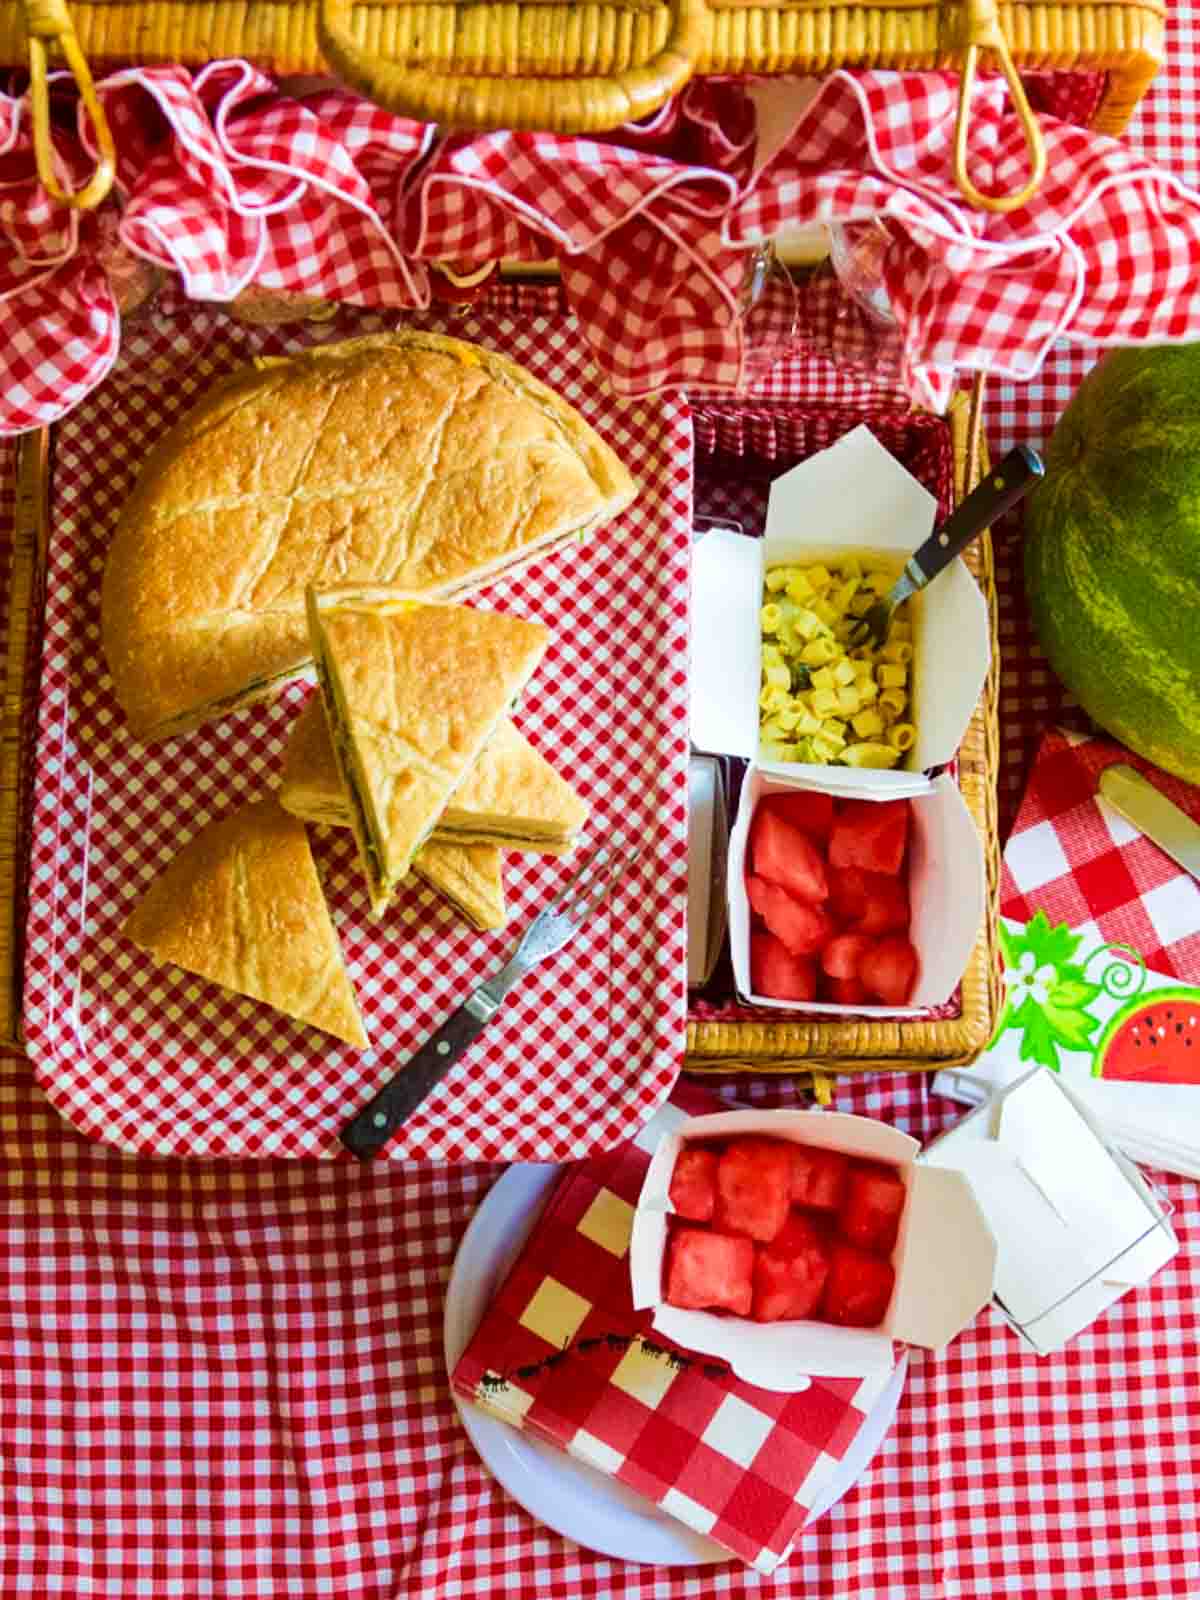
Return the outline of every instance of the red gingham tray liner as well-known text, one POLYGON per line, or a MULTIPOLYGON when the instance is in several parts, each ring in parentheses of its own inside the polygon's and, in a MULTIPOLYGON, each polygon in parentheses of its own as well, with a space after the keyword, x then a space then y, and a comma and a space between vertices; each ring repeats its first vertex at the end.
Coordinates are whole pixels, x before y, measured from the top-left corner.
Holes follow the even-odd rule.
MULTIPOLYGON (((451 1376, 456 1394, 608 1474, 765 1573, 773 1571, 791 1547, 891 1376, 814 1380, 802 1394, 780 1394, 742 1382, 722 1362, 708 1363, 653 1331, 651 1312, 633 1310, 627 1246, 618 1254, 599 1220, 617 1213, 624 1220, 637 1202, 652 1152, 632 1143, 567 1168, 451 1376), (556 1356, 562 1346, 537 1328, 539 1297, 560 1298, 564 1289, 584 1308, 565 1361, 531 1375, 523 1370, 556 1356), (683 1360, 675 1370, 640 1345, 643 1339, 683 1360)), ((671 1105, 690 1117, 722 1109, 721 1101, 683 1084, 671 1096, 671 1105)))
MULTIPOLYGON (((509 930, 480 936, 425 886, 408 887, 382 925, 370 921, 351 840, 343 830, 311 830, 311 839, 374 1049, 363 1054, 247 999, 154 961, 119 936, 120 925, 146 886, 201 824, 272 786, 302 690, 153 748, 135 744, 114 701, 98 638, 99 585, 111 528, 149 445, 220 375, 250 358, 387 327, 382 316, 343 310, 333 322, 276 331, 240 328, 222 314, 182 305, 127 329, 119 363, 108 383, 57 429, 37 745, 24 989, 26 1040, 40 1082, 59 1111, 81 1130, 131 1152, 162 1155, 342 1156, 337 1127, 510 952, 516 934, 571 872, 569 860, 506 853, 509 930)), ((686 668, 691 436, 681 400, 626 401, 606 394, 568 322, 518 316, 516 300, 506 310, 416 322, 504 350, 580 408, 616 449, 642 488, 635 505, 615 523, 479 598, 549 623, 555 637, 518 710, 518 723, 590 801, 589 840, 621 836, 643 847, 640 862, 562 956, 522 982, 482 1038, 386 1149, 392 1160, 568 1160, 629 1137, 667 1093, 682 1063, 685 994, 686 668)))
MULTIPOLYGON (((1037 372, 1056 337, 1124 342, 1193 336, 1200 326, 1200 198, 1110 140, 1059 119, 1089 112, 1097 86, 1054 77, 1039 84, 1050 176, 1026 208, 1002 216, 968 210, 954 184, 950 161, 958 82, 948 73, 833 72, 808 108, 787 83, 766 90, 795 104, 797 122, 780 150, 755 171, 754 113, 742 85, 700 79, 653 117, 598 140, 510 134, 448 134, 386 113, 343 91, 323 89, 293 99, 246 62, 221 61, 193 74, 177 66, 125 69, 98 82, 118 147, 119 243, 107 238, 117 201, 99 218, 82 221, 49 201, 34 176, 26 102, 0 96, 0 147, 9 153, 1 224, 12 252, 0 258, 0 433, 51 421, 75 404, 112 366, 120 329, 114 290, 134 255, 179 273, 192 299, 229 300, 249 285, 378 306, 427 307, 430 262, 559 257, 568 298, 596 360, 621 393, 648 393, 670 385, 737 387, 753 373, 755 353, 740 304, 753 251, 785 223, 839 222, 858 229, 885 218, 892 239, 882 259, 883 283, 898 324, 897 359, 906 390, 939 411, 964 369, 1025 377, 1037 372)), ((972 167, 977 183, 1009 193, 1026 178, 1025 142, 1002 79, 979 81, 972 102, 972 167)), ((76 183, 92 164, 89 128, 57 128, 60 165, 76 183)))
MULTIPOLYGON (((493 1600, 499 1586, 576 1600, 842 1600, 970 1600, 1008 1592, 1050 1600, 1174 1600, 1197 1589, 1199 1423, 1191 1374, 1200 1366, 1200 1225, 1195 1184, 1164 1176, 1182 1249, 1164 1271, 1053 1358, 1034 1362, 988 1311, 937 1360, 914 1352, 901 1413, 870 1470, 767 1581, 735 1560, 717 1569, 668 1570, 597 1557, 542 1527, 499 1488, 470 1448, 452 1407, 441 1354, 442 1298, 460 1233, 500 1169, 487 1166, 133 1160, 74 1133, 47 1106, 23 1060, 0 1061, 6 1183, 0 1184, 0 1512, 0 1590, 104 1600, 263 1600, 493 1600)), ((1001 798, 1011 807, 1046 723, 1079 719, 1031 643, 1015 541, 1001 546, 1002 712, 1006 760, 1001 798)), ((919 1074, 835 1082, 837 1108, 882 1117, 925 1141, 962 1115, 919 1074)), ((1073 351, 1057 357, 1046 386, 990 389, 993 454, 1024 440, 1040 445, 1088 362, 1073 351)), ((1163 109, 1149 127, 1166 141, 1200 102, 1200 34, 1186 5, 1171 12, 1168 78, 1149 100, 1163 109), (1190 99, 1172 95, 1182 65, 1190 99)), ((794 402, 811 395, 812 372, 786 363, 758 391, 794 402)), ((739 1079, 726 1092, 756 1105, 796 1103, 790 1084, 739 1079)), ((1195 155, 1187 126, 1176 154, 1195 155)))

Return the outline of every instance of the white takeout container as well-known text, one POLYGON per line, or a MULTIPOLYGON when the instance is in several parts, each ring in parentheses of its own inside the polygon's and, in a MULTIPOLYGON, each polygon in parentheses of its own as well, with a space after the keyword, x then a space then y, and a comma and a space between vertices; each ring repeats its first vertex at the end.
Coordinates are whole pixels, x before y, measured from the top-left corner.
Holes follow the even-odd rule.
POLYGON ((1044 1356, 1058 1350, 1132 1288, 1147 1281, 1178 1252, 1167 1209, 1132 1162, 1108 1142, 1099 1124, 1059 1075, 1039 1065, 932 1143, 921 1158, 923 1163, 966 1175, 999 1243, 995 1288, 997 1308, 1027 1347, 1044 1356))
POLYGON ((888 1372, 894 1363, 894 1339, 940 1351, 991 1299, 997 1246, 967 1178, 953 1170, 917 1166, 918 1141, 873 1119, 839 1113, 799 1111, 733 1111, 686 1119, 660 1140, 652 1157, 633 1218, 630 1259, 633 1302, 637 1309, 652 1307, 654 1329, 686 1348, 725 1359, 739 1378, 758 1387, 783 1392, 801 1391, 812 1377, 865 1377, 888 1372), (891 1257, 897 1280, 890 1307, 879 1330, 843 1328, 812 1319, 759 1324, 749 1319, 673 1307, 662 1301, 662 1272, 668 1232, 670 1178, 680 1146, 689 1139, 714 1139, 749 1134, 763 1135, 890 1163, 900 1170, 908 1192, 898 1240, 891 1257))
MULTIPOLYGON (((762 642, 760 621, 765 568, 781 563, 833 562, 849 554, 880 557, 897 571, 933 530, 937 501, 876 439, 864 425, 778 478, 771 488, 764 537, 755 539, 720 529, 705 535, 693 546, 691 697, 691 740, 698 751, 756 760, 759 746, 759 702, 762 642)), ((913 614, 912 714, 917 737, 901 768, 886 771, 799 763, 763 764, 765 770, 821 782, 833 792, 920 793, 926 785, 922 774, 953 759, 981 692, 990 663, 990 628, 985 598, 959 558, 910 602, 913 614)))
POLYGON ((849 553, 880 557, 897 570, 933 530, 937 501, 878 441, 867 426, 861 426, 777 479, 770 491, 765 535, 759 540, 718 529, 693 545, 691 737, 695 749, 750 760, 729 850, 726 890, 732 962, 739 995, 750 1005, 793 1012, 906 1017, 949 1000, 963 973, 985 912, 985 868, 982 842, 953 781, 928 774, 954 758, 978 700, 990 665, 990 628, 986 601, 960 558, 913 599, 912 717, 917 737, 901 768, 880 770, 802 763, 757 762, 762 638, 760 620, 765 569, 782 562, 835 562, 849 553), (786 1001, 759 995, 751 989, 749 954, 750 913, 744 883, 746 846, 753 812, 762 794, 800 788, 847 798, 913 800, 909 878, 913 915, 911 937, 922 964, 909 1005, 896 1007, 786 1001))
MULTIPOLYGON (((909 796, 910 813, 907 879, 912 917, 908 936, 918 953, 921 965, 909 1004, 904 1007, 862 1004, 850 1006, 820 1001, 795 1002, 759 995, 752 988, 750 968, 751 913, 745 883, 749 836, 759 802, 770 794, 803 791, 845 794, 822 783, 784 777, 767 768, 752 767, 746 774, 728 852, 726 890, 731 957, 737 992, 749 1004, 794 1012, 907 1017, 949 1000, 962 976, 984 916, 986 897, 985 861, 979 834, 956 785, 946 773, 926 783, 924 790, 909 796)), ((896 798, 893 793, 871 789, 856 797, 870 801, 896 798)))

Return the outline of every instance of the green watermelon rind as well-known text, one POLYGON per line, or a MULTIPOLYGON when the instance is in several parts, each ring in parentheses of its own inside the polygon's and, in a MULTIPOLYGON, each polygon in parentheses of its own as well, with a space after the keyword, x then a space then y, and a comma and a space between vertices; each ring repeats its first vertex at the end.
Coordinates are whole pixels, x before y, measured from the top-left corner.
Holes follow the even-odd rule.
POLYGON ((1149 994, 1143 993, 1125 1003, 1109 1020, 1095 1051, 1092 1068, 1092 1075, 1101 1079, 1104 1075, 1103 1070, 1104 1058, 1113 1039, 1130 1019, 1142 1012, 1149 1012, 1175 1001, 1189 1004, 1200 1010, 1200 988, 1186 985, 1160 989, 1149 994))
POLYGON ((1087 375, 1060 418, 1046 452, 1046 474, 1026 505, 1024 545, 1026 592, 1039 641, 1053 669, 1097 724, 1157 765, 1189 781, 1200 781, 1200 629, 1196 624, 1200 562, 1200 345, 1125 349, 1110 353, 1087 375))

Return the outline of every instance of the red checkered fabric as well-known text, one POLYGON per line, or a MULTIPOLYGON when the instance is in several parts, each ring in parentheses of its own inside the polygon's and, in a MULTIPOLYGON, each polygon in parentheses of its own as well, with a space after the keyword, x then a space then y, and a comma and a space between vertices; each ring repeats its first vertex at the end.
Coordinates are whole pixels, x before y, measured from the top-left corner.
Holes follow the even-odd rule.
POLYGON ((1114 941, 1133 946, 1151 969, 1194 984, 1200 981, 1200 886, 1158 848, 1098 802, 1099 777, 1109 765, 1126 762, 1145 774, 1180 807, 1200 822, 1200 789, 1167 774, 1112 741, 1054 730, 1045 736, 1029 779, 1024 800, 1004 852, 1001 891, 1001 914, 1024 925, 1041 908, 1053 924, 1063 923, 1082 936, 1083 949, 1114 941))
MULTIPOLYGON (((1056 338, 1117 343, 1189 338, 1200 328, 1200 202, 1193 192, 1131 151, 1062 119, 1093 110, 1098 80, 1047 79, 1038 86, 1050 175, 1030 205, 1001 217, 968 210, 953 184, 950 155, 958 89, 948 74, 834 73, 810 96, 785 83, 768 86, 796 123, 778 149, 756 170, 756 117, 745 88, 733 82, 697 81, 656 117, 600 140, 511 133, 447 136, 333 90, 289 98, 249 63, 226 60, 192 73, 180 67, 126 68, 98 84, 118 142, 122 248, 177 274, 192 299, 229 300, 250 286, 362 305, 428 307, 432 290, 427 262, 559 257, 565 291, 594 357, 618 392, 634 395, 675 387, 735 388, 755 379, 791 341, 798 308, 771 299, 748 312, 753 257, 783 224, 840 223, 851 248, 867 229, 878 247, 876 294, 894 324, 896 376, 911 397, 942 410, 960 373, 980 369, 1025 380, 1038 371, 1056 338)), ((12 386, 0 386, 0 432, 15 432, 63 414, 110 366, 119 322, 114 300, 67 263, 54 277, 60 311, 46 319, 27 248, 7 289, 26 331, 12 386), (64 319, 82 325, 62 341, 64 319)), ((971 121, 976 182, 1009 191, 1024 181, 1024 141, 1001 79, 984 78, 976 88, 971 121)), ((35 178, 24 175, 0 224, 14 242, 96 258, 96 223, 59 227, 35 178)), ((76 140, 61 134, 64 165, 86 171, 91 133, 81 111, 76 140)), ((28 151, 25 103, 5 98, 0 110, 15 148, 28 151)))
MULTIPOLYGON (((129 328, 114 377, 57 429, 38 736, 24 995, 27 1045, 51 1100, 75 1126, 131 1152, 165 1155, 338 1156, 337 1128, 510 953, 516 934, 565 881, 570 862, 514 852, 504 859, 510 930, 479 935, 427 888, 411 887, 382 926, 369 917, 348 833, 314 829, 314 849, 373 1045, 363 1054, 258 1004, 149 959, 118 931, 144 889, 200 825, 274 784, 300 690, 158 747, 133 742, 112 694, 99 637, 99 576, 115 519, 149 447, 217 377, 257 355, 383 329, 382 318, 345 311, 331 321, 287 332, 241 327, 217 312, 164 302, 158 314, 129 328)), ((684 406, 672 397, 634 404, 605 393, 571 327, 559 318, 516 318, 510 310, 420 322, 505 351, 578 407, 613 445, 642 489, 635 504, 616 524, 485 594, 484 601, 544 619, 554 641, 522 699, 518 721, 590 801, 589 840, 627 839, 643 851, 637 865, 561 957, 524 980, 473 1050, 413 1116, 387 1150, 394 1160, 565 1160, 628 1137, 668 1092, 682 1063, 685 965, 687 599, 692 445, 684 406)))
POLYGON ((463 1398, 617 1479, 764 1573, 773 1571, 786 1556, 880 1395, 890 1374, 863 1379, 821 1379, 799 1394, 772 1393, 737 1379, 724 1363, 695 1356, 653 1332, 651 1312, 633 1310, 628 1248, 632 1219, 657 1134, 686 1117, 722 1109, 722 1102, 684 1086, 636 1142, 567 1169, 452 1375, 453 1388, 463 1398))

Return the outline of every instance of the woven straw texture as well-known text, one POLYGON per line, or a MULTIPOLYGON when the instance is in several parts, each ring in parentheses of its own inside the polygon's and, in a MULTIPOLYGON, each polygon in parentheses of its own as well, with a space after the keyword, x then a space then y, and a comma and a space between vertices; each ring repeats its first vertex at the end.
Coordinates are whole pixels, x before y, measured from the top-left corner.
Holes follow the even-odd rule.
MULTIPOLYGON (((752 5, 694 0, 624 0, 619 4, 429 4, 390 0, 355 7, 352 14, 326 2, 354 43, 361 72, 348 74, 359 88, 382 90, 401 73, 432 120, 514 125, 516 113, 545 128, 609 125, 646 110, 652 89, 677 87, 690 73, 823 73, 840 66, 917 69, 960 65, 968 23, 967 5, 897 3, 752 5)), ((318 3, 201 3, 191 0, 138 4, 85 0, 69 7, 80 42, 90 61, 201 62, 242 55, 282 75, 328 72, 318 41, 318 3)), ((1077 4, 1001 4, 998 17, 1017 67, 1105 71, 1108 85, 1093 124, 1103 132, 1120 133, 1162 61, 1165 6, 1154 0, 1077 4)), ((24 64, 23 0, 0 0, 0 56, 10 64, 24 64)))

